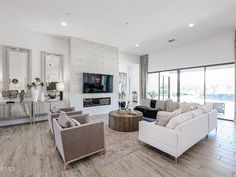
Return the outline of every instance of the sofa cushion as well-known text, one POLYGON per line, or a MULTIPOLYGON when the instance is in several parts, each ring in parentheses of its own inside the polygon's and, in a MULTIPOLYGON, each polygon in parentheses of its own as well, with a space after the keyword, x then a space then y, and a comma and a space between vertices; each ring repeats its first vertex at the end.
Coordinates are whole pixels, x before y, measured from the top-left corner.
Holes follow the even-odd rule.
POLYGON ((75 125, 75 123, 67 116, 65 112, 61 112, 59 116, 58 121, 59 125, 63 128, 74 127, 75 125))
POLYGON ((193 113, 194 117, 197 117, 203 114, 204 113, 203 110, 198 108, 199 109, 196 109, 190 112, 193 113))
POLYGON ((179 108, 179 102, 173 102, 172 100, 168 100, 166 104, 166 111, 168 112, 172 112, 177 109, 179 108))
POLYGON ((141 105, 146 107, 150 107, 150 101, 152 100, 148 99, 144 99, 141 101, 141 105))
POLYGON ((192 112, 187 112, 180 114, 176 116, 171 119, 170 120, 166 126, 168 128, 174 129, 175 127, 184 122, 193 118, 193 116, 194 116, 192 112))
POLYGON ((157 100, 156 103, 156 109, 160 111, 166 111, 166 103, 170 100, 157 100))
POLYGON ((166 114, 166 116, 162 116, 161 118, 161 116, 157 116, 157 122, 156 120, 157 123, 156 124, 160 126, 166 126, 171 119, 176 116, 180 114, 181 114, 181 110, 180 109, 176 109, 176 110, 170 113, 169 111, 168 113, 170 114, 166 114))

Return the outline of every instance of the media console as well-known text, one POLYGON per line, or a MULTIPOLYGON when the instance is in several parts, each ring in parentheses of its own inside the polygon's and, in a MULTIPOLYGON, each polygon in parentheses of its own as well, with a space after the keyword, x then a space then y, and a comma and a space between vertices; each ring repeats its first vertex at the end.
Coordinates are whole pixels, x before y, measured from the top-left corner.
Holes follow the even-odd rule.
POLYGON ((83 107, 90 107, 99 106, 110 105, 111 103, 111 98, 109 97, 104 97, 100 98, 84 98, 83 101, 83 107))

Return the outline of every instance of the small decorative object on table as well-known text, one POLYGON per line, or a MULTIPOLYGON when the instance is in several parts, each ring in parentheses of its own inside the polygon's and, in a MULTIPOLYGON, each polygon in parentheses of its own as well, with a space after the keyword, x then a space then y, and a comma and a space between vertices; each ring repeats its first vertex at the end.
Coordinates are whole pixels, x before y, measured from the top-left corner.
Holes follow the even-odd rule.
POLYGON ((60 93, 60 100, 63 100, 63 95, 64 87, 64 83, 62 82, 60 82, 56 84, 56 87, 57 91, 61 92, 60 93))
POLYGON ((24 90, 21 90, 19 94, 21 104, 24 100, 25 94, 26 94, 24 90))
POLYGON ((27 84, 27 88, 30 89, 31 89, 33 101, 36 102, 37 102, 39 94, 38 86, 39 87, 43 87, 44 85, 44 84, 41 80, 40 78, 35 78, 35 81, 29 84, 27 84))
POLYGON ((56 94, 53 93, 49 93, 48 96, 50 99, 56 99, 56 94))

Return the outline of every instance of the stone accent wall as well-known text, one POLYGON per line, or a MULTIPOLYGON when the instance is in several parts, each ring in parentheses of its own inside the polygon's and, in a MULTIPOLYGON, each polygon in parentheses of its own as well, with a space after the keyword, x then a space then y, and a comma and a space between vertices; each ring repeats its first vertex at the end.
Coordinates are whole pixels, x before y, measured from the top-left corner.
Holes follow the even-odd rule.
POLYGON ((140 100, 141 100, 146 98, 146 94, 147 80, 148 64, 148 55, 142 55, 144 56, 140 56, 140 89, 141 87, 140 91, 141 89, 140 96, 140 100))
POLYGON ((119 52, 118 48, 113 47, 97 43, 76 38, 71 38, 69 44, 70 69, 71 78, 69 82, 70 97, 71 105, 84 110, 92 115, 97 114, 102 114, 110 112, 110 111, 118 108, 118 84, 119 62, 119 52), (83 72, 90 73, 96 73, 113 75, 113 93, 88 94, 83 94, 83 72), (111 105, 105 106, 99 106, 95 107, 83 108, 83 98, 98 98, 100 97, 111 97, 111 105))

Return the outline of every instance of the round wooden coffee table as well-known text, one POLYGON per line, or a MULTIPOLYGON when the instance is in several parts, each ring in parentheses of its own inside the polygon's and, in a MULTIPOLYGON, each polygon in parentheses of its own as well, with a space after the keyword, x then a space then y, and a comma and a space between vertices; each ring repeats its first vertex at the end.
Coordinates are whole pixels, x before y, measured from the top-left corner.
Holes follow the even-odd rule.
POLYGON ((129 113, 122 112, 124 113, 120 113, 116 110, 117 111, 111 111, 109 114, 109 128, 116 131, 126 132, 137 131, 139 127, 139 120, 140 122, 143 118, 143 114, 141 112, 137 111, 131 111, 130 115, 129 113))

